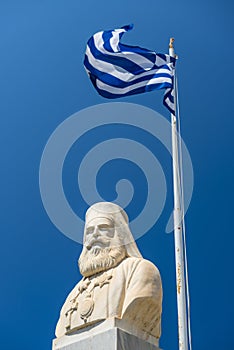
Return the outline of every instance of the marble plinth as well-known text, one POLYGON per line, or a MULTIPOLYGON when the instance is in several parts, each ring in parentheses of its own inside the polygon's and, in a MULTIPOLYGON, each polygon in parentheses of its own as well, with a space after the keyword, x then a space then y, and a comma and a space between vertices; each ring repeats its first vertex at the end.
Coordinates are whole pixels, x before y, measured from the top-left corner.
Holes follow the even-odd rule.
POLYGON ((128 324, 123 320, 112 318, 82 329, 71 334, 53 340, 53 350, 160 350, 158 346, 158 341, 155 337, 150 336, 143 332, 136 331, 128 324))

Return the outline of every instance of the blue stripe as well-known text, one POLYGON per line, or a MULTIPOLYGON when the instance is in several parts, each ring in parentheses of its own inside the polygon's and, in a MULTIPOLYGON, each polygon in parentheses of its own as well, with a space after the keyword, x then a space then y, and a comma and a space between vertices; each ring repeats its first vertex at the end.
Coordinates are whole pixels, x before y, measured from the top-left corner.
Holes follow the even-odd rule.
POLYGON ((112 31, 104 31, 102 35, 103 41, 104 41, 104 45, 103 45, 105 49, 106 50, 110 52, 113 52, 113 50, 110 44, 110 40, 113 36, 112 31))

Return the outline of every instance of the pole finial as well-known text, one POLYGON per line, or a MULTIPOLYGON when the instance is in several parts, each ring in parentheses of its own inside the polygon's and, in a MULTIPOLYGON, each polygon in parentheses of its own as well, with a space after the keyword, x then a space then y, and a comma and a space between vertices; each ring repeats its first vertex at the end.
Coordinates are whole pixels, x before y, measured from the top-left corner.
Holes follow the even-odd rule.
POLYGON ((170 37, 169 48, 173 48, 173 44, 175 40, 173 37, 171 39, 170 37))

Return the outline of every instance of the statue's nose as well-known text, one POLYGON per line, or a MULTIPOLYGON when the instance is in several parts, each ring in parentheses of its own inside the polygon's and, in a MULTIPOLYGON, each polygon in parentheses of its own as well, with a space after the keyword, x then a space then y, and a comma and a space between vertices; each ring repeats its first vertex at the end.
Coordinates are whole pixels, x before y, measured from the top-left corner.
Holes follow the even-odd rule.
POLYGON ((94 229, 93 235, 94 237, 98 237, 100 234, 98 227, 96 226, 94 229))

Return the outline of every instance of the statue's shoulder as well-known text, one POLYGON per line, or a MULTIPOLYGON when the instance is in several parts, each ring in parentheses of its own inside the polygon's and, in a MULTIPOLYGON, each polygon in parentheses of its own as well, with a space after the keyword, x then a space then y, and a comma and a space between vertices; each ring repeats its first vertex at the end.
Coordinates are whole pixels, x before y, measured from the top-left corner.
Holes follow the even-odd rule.
POLYGON ((125 267, 125 273, 126 293, 124 305, 123 310, 123 315, 131 304, 137 300, 141 303, 144 298, 150 298, 155 301, 156 300, 161 300, 162 294, 162 290, 161 279, 160 274, 156 266, 151 262, 145 259, 141 258, 127 258, 124 263, 125 267))
POLYGON ((136 273, 141 275, 143 276, 160 277, 160 274, 158 268, 150 261, 143 258, 131 257, 129 257, 124 260, 123 260, 121 264, 121 268, 127 273, 129 274, 130 273, 131 275, 136 273))
POLYGON ((122 266, 127 267, 132 267, 130 268, 138 267, 138 266, 144 269, 155 270, 153 271, 158 271, 158 269, 152 262, 148 260, 143 258, 133 257, 128 257, 121 262, 122 266))
POLYGON ((124 259, 119 265, 120 268, 126 270, 130 270, 134 269, 140 264, 143 259, 142 258, 132 257, 128 257, 124 259))

